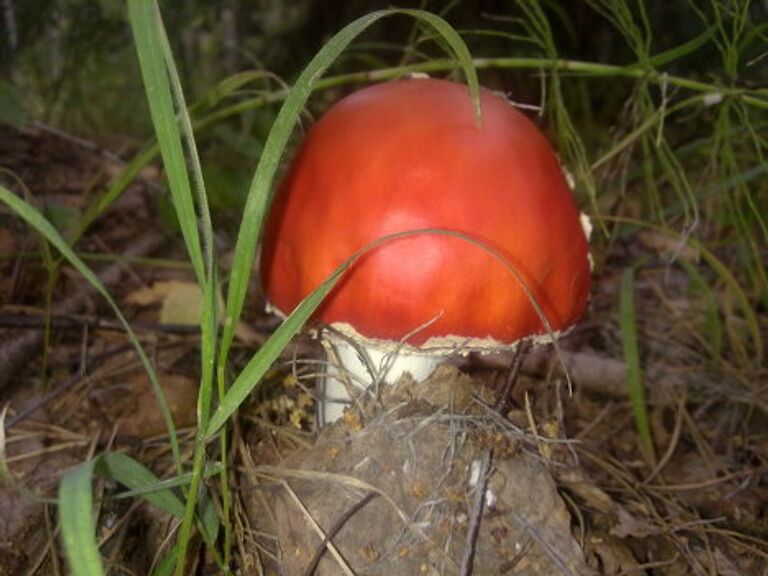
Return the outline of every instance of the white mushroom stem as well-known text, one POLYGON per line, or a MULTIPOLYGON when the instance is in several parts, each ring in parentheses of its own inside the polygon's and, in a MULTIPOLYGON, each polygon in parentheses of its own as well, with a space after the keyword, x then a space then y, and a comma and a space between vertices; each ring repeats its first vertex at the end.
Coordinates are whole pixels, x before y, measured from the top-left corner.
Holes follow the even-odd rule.
POLYGON ((371 342, 359 343, 328 333, 323 333, 323 343, 327 354, 328 366, 326 370, 318 414, 320 427, 332 423, 341 418, 345 409, 354 403, 354 399, 367 390, 375 392, 377 386, 395 383, 406 372, 416 381, 423 381, 446 359, 445 355, 415 352, 410 346, 400 348, 395 345, 381 346, 371 342))

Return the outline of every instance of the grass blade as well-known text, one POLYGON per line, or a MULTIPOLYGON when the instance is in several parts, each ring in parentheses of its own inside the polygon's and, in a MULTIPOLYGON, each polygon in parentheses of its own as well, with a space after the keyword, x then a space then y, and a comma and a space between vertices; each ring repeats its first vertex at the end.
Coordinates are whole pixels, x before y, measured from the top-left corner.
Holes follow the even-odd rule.
POLYGON ((708 27, 704 32, 682 44, 675 47, 649 57, 646 65, 652 67, 657 68, 671 63, 695 52, 711 40, 715 32, 715 27, 708 27))
POLYGON ((627 268, 623 272, 620 295, 620 324, 627 375, 628 391, 637 429, 643 449, 652 462, 654 452, 646 406, 638 342, 635 306, 634 301, 634 268, 627 268))
MULTIPOLYGON (((212 404, 217 332, 215 284, 216 280, 213 250, 213 233, 206 191, 192 126, 178 74, 156 1, 129 0, 129 13, 151 113, 178 218, 190 257, 203 293, 203 308, 201 322, 201 382, 198 400, 198 432, 188 497, 179 536, 179 557, 184 558, 187 543, 191 536, 192 524, 205 461, 205 445, 201 434, 206 428, 212 404), (187 146, 189 161, 188 169, 182 144, 182 135, 187 146), (202 240, 201 246, 196 215, 198 213, 202 240), (190 185, 189 171, 193 179, 195 198, 190 185)), ((214 531, 218 529, 218 517, 204 524, 206 541, 210 543, 215 539, 214 531)), ((228 528, 228 491, 225 472, 222 476, 225 524, 228 528)), ((222 454, 226 453, 226 446, 222 445, 222 454)))
POLYGON ((184 505, 181 501, 169 488, 158 490, 153 489, 162 482, 149 470, 142 464, 123 453, 111 452, 99 456, 97 471, 107 476, 139 494, 150 503, 158 508, 175 516, 181 517, 184 513, 184 505))
POLYGON ((178 517, 183 517, 186 507, 169 488, 155 489, 161 482, 154 474, 141 464, 125 454, 112 452, 103 454, 97 458, 87 461, 69 472, 63 478, 58 492, 59 514, 64 550, 73 574, 80 576, 101 576, 104 571, 96 540, 96 528, 93 516, 92 480, 96 472, 138 492, 150 503, 162 510, 178 517))
MULTIPOLYGON (((201 322, 202 372, 199 407, 199 425, 203 430, 207 423, 212 397, 213 373, 216 344, 216 314, 215 277, 213 249, 213 230, 203 176, 192 127, 179 77, 159 10, 156 2, 141 2, 142 10, 134 9, 132 23, 136 27, 152 26, 147 37, 153 40, 141 47, 137 36, 137 51, 141 54, 147 52, 151 62, 165 61, 163 74, 168 80, 165 84, 159 83, 155 91, 151 90, 151 84, 147 83, 147 95, 155 124, 155 128, 171 186, 174 203, 183 232, 185 226, 197 232, 197 223, 194 217, 195 203, 200 216, 199 220, 202 237, 202 260, 197 264, 193 258, 200 246, 186 246, 193 259, 193 265, 198 271, 198 265, 205 271, 197 276, 203 291, 203 311, 201 322), (182 136, 187 145, 190 169, 195 191, 195 202, 190 186, 182 143, 182 136), (191 210, 194 215, 182 223, 181 212, 191 210), (170 161, 181 163, 170 171, 167 163, 170 161), (174 181, 170 179, 172 173, 185 176, 174 181), (174 113, 171 96, 178 110, 178 122, 174 113), (165 97, 159 92, 166 89, 165 97)), ((145 78, 158 74, 158 70, 145 70, 148 60, 140 58, 145 78)), ((191 231, 185 237, 195 240, 191 231)))
POLYGON ((95 460, 89 460, 68 473, 63 478, 58 489, 59 507, 59 515, 64 551, 73 574, 77 576, 102 576, 104 571, 99 550, 96 542, 92 492, 92 479, 95 460))
MULTIPOLYGON (((157 493, 188 485, 191 481, 192 474, 189 472, 180 476, 176 476, 163 480, 157 480, 153 483, 145 484, 132 489, 126 490, 112 496, 115 499, 124 499, 136 497, 143 497, 147 494, 157 493)), ((215 464, 208 467, 205 471, 204 478, 208 478, 220 474, 222 470, 221 465, 215 464)), ((165 505, 163 509, 170 512, 169 506, 176 506, 173 504, 165 505)))
POLYGON ((185 244, 199 283, 204 286, 205 280, 204 265, 190 183, 184 154, 181 144, 179 128, 173 105, 171 88, 166 67, 162 44, 158 28, 156 4, 142 0, 129 0, 128 4, 130 20, 144 84, 148 95, 149 106, 167 177, 185 244))

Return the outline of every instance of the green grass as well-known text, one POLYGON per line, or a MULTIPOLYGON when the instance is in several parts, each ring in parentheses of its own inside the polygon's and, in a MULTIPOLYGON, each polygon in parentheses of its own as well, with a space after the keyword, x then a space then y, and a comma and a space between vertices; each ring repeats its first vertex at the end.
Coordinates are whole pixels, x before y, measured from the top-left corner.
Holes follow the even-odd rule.
MULTIPOLYGON (((139 0, 129 0, 129 13, 151 113, 181 231, 195 275, 205 297, 201 325, 201 378, 198 405, 198 430, 188 488, 184 492, 183 517, 170 562, 159 563, 164 571, 175 563, 174 574, 183 575, 192 529, 196 525, 225 573, 227 569, 230 535, 226 460, 227 448, 223 425, 256 386, 284 347, 308 319, 349 263, 342 267, 298 307, 253 358, 231 389, 227 390, 224 368, 243 304, 261 227, 272 197, 272 185, 281 156, 315 82, 355 37, 382 18, 403 14, 422 21, 439 33, 456 57, 456 63, 466 74, 480 121, 477 77, 464 42, 446 22, 431 13, 413 10, 390 10, 371 13, 351 23, 329 41, 308 65, 288 93, 261 154, 247 199, 230 275, 225 320, 219 336, 216 315, 217 276, 212 247, 212 224, 191 122, 157 4, 139 0), (217 432, 221 439, 222 523, 224 527, 224 557, 214 553, 220 518, 210 523, 200 511, 200 501, 212 501, 200 492, 206 468, 208 443, 217 432), (213 406, 213 379, 217 362, 220 403, 212 421, 208 419, 213 406)), ((65 551, 73 572, 79 575, 104 574, 96 542, 90 481, 98 459, 89 461, 64 476, 59 493, 61 526, 65 551)), ((0 200, 4 201, 67 259, 107 299, 128 332, 146 368, 164 410, 179 477, 186 475, 186 465, 181 459, 175 429, 153 369, 136 337, 103 286, 55 229, 36 210, 0 186, 0 200)), ((111 477, 127 486, 147 490, 155 480, 129 457, 109 459, 111 477)), ((178 513, 179 505, 164 491, 163 503, 178 513)), ((143 497, 158 505, 159 497, 151 492, 143 497)), ((120 194, 108 191, 110 201, 120 194)), ((108 205, 101 197, 99 207, 108 205)))
POLYGON ((625 269, 622 278, 620 294, 620 305, 619 318, 627 376, 628 393, 639 437, 646 456, 649 462, 654 462, 654 445, 648 418, 643 381, 636 314, 635 299, 635 271, 631 267, 625 269))
MULTIPOLYGON (((128 0, 130 21, 156 140, 147 142, 111 185, 94 199, 66 238, 30 205, 0 185, 0 198, 44 240, 42 254, 50 272, 52 296, 61 263, 67 262, 97 289, 120 319, 148 374, 166 422, 177 474, 161 481, 132 458, 109 453, 95 457, 65 476, 59 494, 63 544, 73 573, 79 575, 104 574, 95 535, 94 476, 103 475, 129 488, 124 497, 142 498, 182 520, 174 546, 154 573, 182 575, 189 545, 197 529, 224 574, 231 560, 232 537, 227 425, 293 336, 297 333, 352 260, 346 262, 293 312, 237 375, 227 377, 235 327, 242 313, 262 225, 270 206, 276 174, 300 115, 312 93, 394 78, 410 72, 447 73, 462 71, 475 95, 479 87, 475 70, 538 74, 544 119, 568 168, 574 172, 578 194, 599 220, 604 244, 644 227, 670 236, 698 250, 702 263, 680 263, 707 307, 705 331, 712 363, 734 362, 746 370, 761 366, 764 349, 756 307, 768 305, 768 282, 764 262, 768 238, 766 184, 768 141, 765 135, 768 91, 739 80, 750 69, 743 60, 766 35, 766 23, 751 24, 749 2, 689 2, 701 25, 678 45, 656 53, 653 23, 642 2, 591 0, 587 4, 607 21, 632 58, 625 64, 606 64, 562 57, 558 31, 568 17, 548 3, 520 0, 513 16, 496 19, 497 29, 467 31, 467 40, 504 42, 507 56, 471 56, 461 36, 442 19, 421 10, 387 10, 363 15, 332 37, 286 89, 264 71, 246 72, 225 78, 188 107, 171 47, 155 2, 128 0), (204 293, 204 316, 201 324, 200 385, 197 433, 192 461, 182 459, 175 427, 151 363, 113 299, 74 248, 77 241, 159 154, 162 158, 173 203, 192 270, 204 293), (258 158, 247 196, 231 269, 220 273, 213 247, 213 222, 197 143, 218 126, 271 105, 281 105, 258 158), (413 18, 413 28, 398 65, 385 66, 393 44, 352 43, 372 25, 395 15, 413 18), (583 93, 617 83, 628 96, 610 130, 597 131, 583 119, 596 117, 583 93), (680 74, 678 63, 713 51, 720 57, 721 77, 680 74), (221 290, 221 275, 228 280, 224 318, 217 318, 216 294, 221 290), (217 480, 221 507, 215 515, 207 480, 217 480), (349 73, 338 64, 362 61, 378 67, 349 73), (716 295, 725 293, 733 308, 724 311, 716 295), (449 52, 447 58, 430 51, 436 44, 449 52), (50 247, 61 256, 54 260, 50 247)), ((635 309, 635 277, 643 262, 628 264, 622 279, 618 317, 628 372, 628 395, 638 433, 638 447, 652 458, 654 447, 645 400, 640 336, 635 309)))

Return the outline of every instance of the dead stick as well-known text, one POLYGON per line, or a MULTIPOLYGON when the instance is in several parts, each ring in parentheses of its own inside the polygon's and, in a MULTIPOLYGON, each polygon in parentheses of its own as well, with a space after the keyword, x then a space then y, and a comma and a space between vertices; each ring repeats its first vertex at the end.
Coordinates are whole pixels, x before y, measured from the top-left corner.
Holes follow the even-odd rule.
MULTIPOLYGON (((126 332, 125 328, 119 321, 105 318, 82 316, 57 316, 51 316, 50 325, 52 329, 75 330, 81 330, 86 327, 90 329, 117 332, 126 332)), ((46 320, 43 314, 6 314, 0 316, 0 328, 31 329, 43 330, 46 325, 46 320)), ((152 331, 183 335, 192 335, 199 334, 200 330, 199 325, 179 324, 168 324, 149 322, 131 321, 131 327, 136 331, 152 331)))
POLYGON ((370 492, 355 504, 345 511, 343 515, 336 520, 317 549, 310 563, 304 573, 304 576, 312 576, 315 572, 323 555, 328 545, 349 519, 361 509, 369 502, 378 495, 376 492, 370 492))
POLYGON ((479 533, 480 525, 483 513, 488 482, 490 477, 490 471, 493 458, 493 453, 492 449, 488 449, 484 456, 480 466, 479 476, 477 482, 477 490, 469 527, 467 533, 466 542, 461 564, 460 572, 460 576, 469 576, 472 574, 477 540, 479 533))
MULTIPOLYGON (((588 393, 603 395, 612 398, 626 398, 626 367, 622 361, 589 351, 578 352, 561 349, 560 356, 562 361, 578 388, 588 393)), ((552 373, 557 377, 562 377, 562 366, 548 347, 539 347, 532 350, 526 355, 520 370, 522 374, 539 378, 545 377, 552 373)), ((473 360, 476 364, 487 369, 509 370, 510 363, 514 361, 514 354, 503 352, 486 356, 479 356, 473 360)))
POLYGON ((504 385, 494 404, 494 409, 501 414, 506 415, 511 408, 512 400, 510 393, 516 384, 525 358, 530 348, 531 343, 523 341, 518 346, 514 352, 512 363, 504 385))

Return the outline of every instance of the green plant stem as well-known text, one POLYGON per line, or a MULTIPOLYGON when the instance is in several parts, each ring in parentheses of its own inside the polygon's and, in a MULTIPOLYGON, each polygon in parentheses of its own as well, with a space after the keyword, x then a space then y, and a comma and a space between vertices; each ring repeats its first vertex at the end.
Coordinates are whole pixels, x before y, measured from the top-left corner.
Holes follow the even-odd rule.
MULTIPOLYGON (((669 85, 699 92, 720 94, 724 97, 737 97, 759 108, 768 109, 768 98, 761 91, 720 85, 667 74, 654 69, 643 68, 637 65, 623 66, 565 59, 531 58, 510 58, 474 58, 473 63, 477 69, 543 69, 577 73, 581 75, 599 77, 619 77, 636 79, 645 78, 655 83, 665 82, 669 85)), ((416 72, 435 72, 455 69, 455 62, 448 59, 438 59, 427 62, 365 72, 352 73, 335 76, 318 81, 315 89, 323 89, 353 83, 387 80, 405 74, 416 72)))
MULTIPOLYGON (((472 60, 477 69, 537 69, 554 70, 577 73, 584 76, 599 77, 619 77, 633 79, 645 78, 654 83, 666 82, 668 85, 703 93, 740 98, 745 102, 762 109, 768 109, 768 95, 763 96, 760 91, 724 86, 666 74, 655 70, 644 69, 637 66, 621 66, 573 60, 537 58, 477 58, 472 60)), ((449 59, 438 59, 427 62, 360 72, 347 73, 318 80, 314 88, 315 92, 352 84, 386 81, 404 75, 421 72, 443 72, 455 69, 455 62, 449 59)), ((202 130, 223 120, 248 110, 284 100, 288 91, 279 91, 266 95, 262 95, 220 109, 194 123, 196 130, 202 130)))
MULTIPOLYGON (((633 79, 645 78, 656 84, 664 82, 671 86, 720 97, 733 97, 759 109, 768 110, 768 91, 759 89, 748 89, 722 86, 718 84, 699 81, 633 66, 622 66, 574 60, 538 58, 477 58, 472 60, 476 69, 542 69, 576 73, 588 77, 613 77, 633 79)), ((447 59, 440 59, 422 63, 343 74, 319 79, 312 90, 321 91, 348 85, 389 80, 406 74, 418 72, 443 72, 455 69, 455 61, 447 59)), ((120 194, 159 153, 159 147, 156 142, 150 142, 123 170, 107 192, 88 208, 72 238, 76 240, 92 223, 120 194)), ((243 112, 284 101, 288 93, 285 89, 249 99, 221 108, 193 122, 194 132, 200 133, 217 124, 243 112)))
MULTIPOLYGON (((232 537, 231 520, 231 503, 229 487, 228 448, 228 436, 226 427, 220 430, 219 447, 221 466, 221 471, 219 475, 219 482, 221 497, 221 504, 222 508, 221 512, 223 529, 223 558, 224 564, 228 566, 231 558, 231 541, 232 537)), ((216 368, 216 372, 217 390, 219 401, 225 396, 227 391, 225 367, 223 363, 219 363, 216 368)), ((204 435, 201 441, 205 442, 204 435)))
POLYGON ((42 347, 42 355, 40 371, 40 382, 42 383, 43 389, 47 389, 47 378, 50 355, 50 349, 52 334, 53 299, 54 293, 60 277, 61 267, 61 260, 54 257, 47 241, 41 237, 40 241, 43 245, 43 261, 48 274, 45 289, 45 311, 44 320, 45 318, 42 347))

